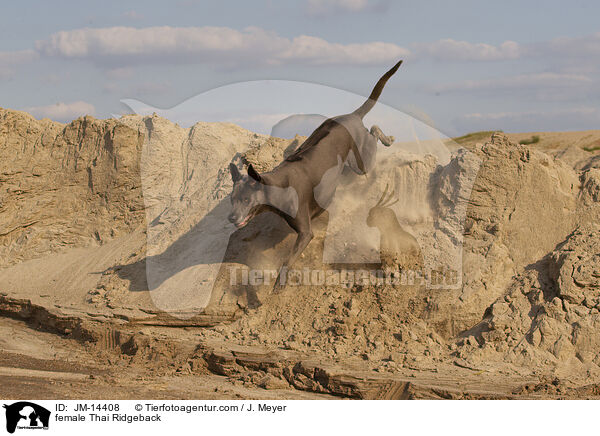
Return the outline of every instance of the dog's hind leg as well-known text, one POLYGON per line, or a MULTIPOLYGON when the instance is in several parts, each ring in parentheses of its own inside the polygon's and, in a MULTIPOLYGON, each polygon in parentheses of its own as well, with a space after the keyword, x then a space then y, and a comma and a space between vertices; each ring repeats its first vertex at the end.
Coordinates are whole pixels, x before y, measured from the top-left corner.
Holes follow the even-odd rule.
POLYGON ((356 148, 356 152, 359 153, 363 164, 362 168, 360 168, 354 151, 351 151, 348 155, 346 162, 346 166, 352 170, 355 173, 359 175, 365 175, 371 171, 375 164, 375 160, 377 148, 377 138, 369 134, 365 128, 365 134, 363 138, 362 137, 360 143, 356 148))
POLYGON ((392 145, 395 139, 393 136, 386 136, 382 131, 377 125, 373 125, 370 130, 370 134, 374 136, 377 139, 382 142, 383 145, 388 146, 388 147, 392 145))

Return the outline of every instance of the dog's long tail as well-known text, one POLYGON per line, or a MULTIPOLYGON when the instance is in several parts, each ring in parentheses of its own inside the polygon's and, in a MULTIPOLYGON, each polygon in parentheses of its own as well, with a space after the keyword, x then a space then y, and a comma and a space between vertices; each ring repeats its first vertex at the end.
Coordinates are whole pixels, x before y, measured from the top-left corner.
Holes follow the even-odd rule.
POLYGON ((362 118, 371 110, 377 101, 385 85, 388 80, 398 69, 402 63, 402 59, 393 67, 380 78, 366 102, 353 112, 355 114, 362 118))

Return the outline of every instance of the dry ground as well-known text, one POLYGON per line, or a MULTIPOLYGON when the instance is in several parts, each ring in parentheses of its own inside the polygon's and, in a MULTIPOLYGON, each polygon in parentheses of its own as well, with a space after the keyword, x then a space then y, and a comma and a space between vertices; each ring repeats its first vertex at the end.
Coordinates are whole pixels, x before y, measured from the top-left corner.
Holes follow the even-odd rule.
MULTIPOLYGON (((473 365, 450 353, 450 342, 437 341, 443 360, 388 362, 376 367, 366 358, 343 359, 286 346, 271 347, 243 346, 221 334, 213 336, 215 319, 204 318, 188 324, 157 320, 148 293, 136 288, 101 306, 103 294, 89 293, 101 282, 103 273, 124 258, 138 256, 146 234, 130 228, 106 229, 107 234, 114 231, 116 237, 98 234, 99 245, 71 249, 27 260, 0 271, 0 395, 4 399, 161 399, 393 399, 444 398, 463 399, 528 398, 600 398, 600 384, 586 384, 585 379, 571 380, 567 374, 550 374, 507 364, 473 365)), ((538 132, 507 135, 514 142, 540 137, 530 147, 564 159, 571 166, 594 155, 600 147, 600 131, 582 132, 538 132)), ((459 145, 470 148, 489 139, 489 132, 457 138, 459 145)), ((128 214, 139 213, 137 207, 129 207, 123 222, 135 222, 128 214)), ((23 229, 10 227, 9 232, 20 231, 37 223, 21 223, 23 229)), ((247 316, 256 315, 262 309, 244 308, 247 316)), ((144 277, 126 277, 133 284, 144 281, 144 277)), ((95 182, 90 171, 90 183, 95 182)), ((16 196, 29 194, 17 192, 16 196)))

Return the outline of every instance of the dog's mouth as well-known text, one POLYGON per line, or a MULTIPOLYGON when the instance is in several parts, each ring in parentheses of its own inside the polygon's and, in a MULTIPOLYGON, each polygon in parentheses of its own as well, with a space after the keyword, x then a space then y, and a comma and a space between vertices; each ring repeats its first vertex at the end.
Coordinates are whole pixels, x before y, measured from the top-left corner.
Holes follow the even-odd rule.
POLYGON ((238 228, 239 229, 240 229, 246 226, 252 217, 254 215, 250 214, 244 218, 241 222, 233 224, 238 228))
POLYGON ((253 218, 259 214, 261 209, 260 206, 255 206, 250 209, 250 210, 247 215, 243 220, 236 222, 232 222, 237 229, 240 229, 246 226, 253 218))

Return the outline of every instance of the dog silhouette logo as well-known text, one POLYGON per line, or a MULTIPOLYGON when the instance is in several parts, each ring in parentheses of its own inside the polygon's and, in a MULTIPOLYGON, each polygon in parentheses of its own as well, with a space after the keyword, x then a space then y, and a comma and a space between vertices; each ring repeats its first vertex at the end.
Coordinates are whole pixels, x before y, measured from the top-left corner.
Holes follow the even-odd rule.
POLYGON ((6 428, 9 433, 14 433, 17 428, 22 429, 48 429, 50 416, 51 412, 43 407, 31 402, 22 401, 8 405, 4 405, 6 416, 6 428))

